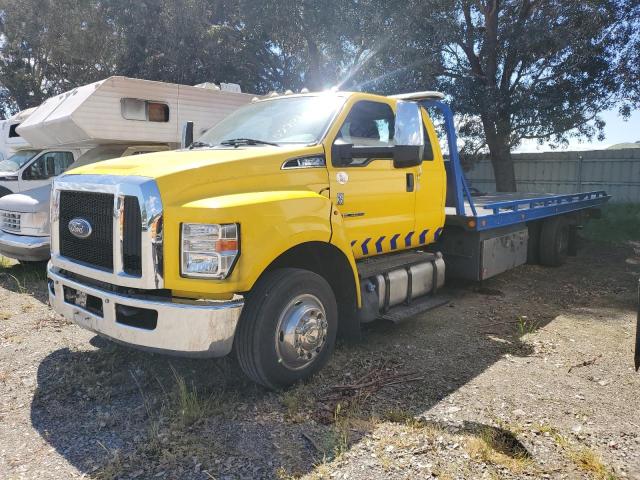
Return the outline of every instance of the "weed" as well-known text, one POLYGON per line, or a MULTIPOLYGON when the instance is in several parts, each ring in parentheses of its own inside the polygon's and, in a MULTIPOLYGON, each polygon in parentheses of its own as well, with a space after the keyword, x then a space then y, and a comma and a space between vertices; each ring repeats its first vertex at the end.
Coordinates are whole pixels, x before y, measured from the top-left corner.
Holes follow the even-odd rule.
POLYGON ((288 390, 281 394, 281 399, 282 403, 286 409, 286 415, 287 419, 295 423, 299 423, 305 421, 304 409, 314 403, 311 397, 311 391, 309 386, 305 384, 300 384, 295 387, 288 390))
POLYGON ((539 325, 537 321, 529 320, 527 316, 519 316, 516 323, 516 327, 519 335, 524 336, 522 335, 533 333, 539 329, 539 325))
POLYGON ((476 433, 469 436, 466 443, 466 449, 471 456, 479 459, 483 462, 488 463, 506 468, 514 473, 520 473, 532 467, 533 463, 529 454, 510 433, 504 430, 485 426, 476 433))
POLYGON ((119 450, 110 451, 101 441, 97 441, 98 445, 106 451, 108 458, 106 462, 96 473, 96 478, 100 480, 114 480, 120 477, 124 472, 124 463, 120 454, 119 450))
POLYGON ((349 442, 349 431, 350 415, 348 409, 343 411, 342 405, 338 402, 334 414, 334 422, 333 427, 329 436, 331 440, 331 450, 335 459, 339 457, 348 450, 349 442))
POLYGON ((405 410, 398 408, 393 408, 386 411, 383 415, 382 419, 389 422, 401 424, 407 424, 411 423, 416 420, 414 416, 409 412, 405 410))
POLYGON ((176 382, 177 390, 177 395, 178 413, 184 425, 190 425, 204 417, 207 410, 206 402, 201 399, 199 395, 196 387, 193 382, 188 386, 184 378, 171 366, 172 371, 176 382))
POLYGON ((581 470, 592 475, 595 478, 599 480, 616 480, 617 477, 607 468, 598 454, 586 446, 576 446, 572 444, 558 432, 554 430, 553 435, 555 442, 566 452, 568 458, 581 470))

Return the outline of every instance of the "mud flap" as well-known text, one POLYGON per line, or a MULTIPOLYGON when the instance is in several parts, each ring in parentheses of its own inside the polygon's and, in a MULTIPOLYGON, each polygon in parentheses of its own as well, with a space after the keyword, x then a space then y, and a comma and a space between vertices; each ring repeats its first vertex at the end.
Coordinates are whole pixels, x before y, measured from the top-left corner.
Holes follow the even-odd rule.
POLYGON ((638 286, 638 306, 636 332, 635 354, 634 356, 635 368, 637 372, 640 367, 640 280, 638 286))

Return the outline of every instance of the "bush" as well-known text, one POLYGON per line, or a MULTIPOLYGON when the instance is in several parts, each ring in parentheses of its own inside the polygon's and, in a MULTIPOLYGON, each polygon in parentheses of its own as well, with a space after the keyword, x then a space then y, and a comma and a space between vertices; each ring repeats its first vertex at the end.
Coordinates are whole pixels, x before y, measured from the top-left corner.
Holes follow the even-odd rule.
POLYGON ((640 240, 640 204, 630 203, 611 203, 602 208, 602 218, 588 220, 582 233, 585 237, 591 240, 605 242, 622 242, 630 240, 640 240))

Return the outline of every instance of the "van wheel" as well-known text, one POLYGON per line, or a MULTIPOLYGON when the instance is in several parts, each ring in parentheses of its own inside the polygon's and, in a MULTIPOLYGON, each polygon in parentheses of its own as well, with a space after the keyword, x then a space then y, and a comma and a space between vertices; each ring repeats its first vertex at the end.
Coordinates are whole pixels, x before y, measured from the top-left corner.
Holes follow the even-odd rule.
POLYGON ((310 271, 292 268, 284 268, 269 272, 262 276, 248 295, 243 309, 235 339, 236 354, 241 367, 247 376, 257 383, 274 390, 289 386, 300 380, 311 376, 326 364, 334 348, 337 330, 337 307, 334 293, 324 278, 310 271))
POLYGON ((541 229, 539 242, 540 244, 539 256, 540 264, 548 266, 559 266, 565 263, 569 248, 569 223, 562 217, 553 217, 544 221, 541 229))

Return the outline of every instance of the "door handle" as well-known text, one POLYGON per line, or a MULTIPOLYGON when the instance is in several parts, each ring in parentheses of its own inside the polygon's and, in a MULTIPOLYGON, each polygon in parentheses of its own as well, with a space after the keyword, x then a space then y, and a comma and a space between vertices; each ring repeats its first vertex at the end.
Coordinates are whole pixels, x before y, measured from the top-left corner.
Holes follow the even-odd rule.
POLYGON ((414 178, 414 174, 412 173, 407 173, 406 176, 406 191, 409 192, 413 192, 414 190, 414 183, 415 185, 414 178))

